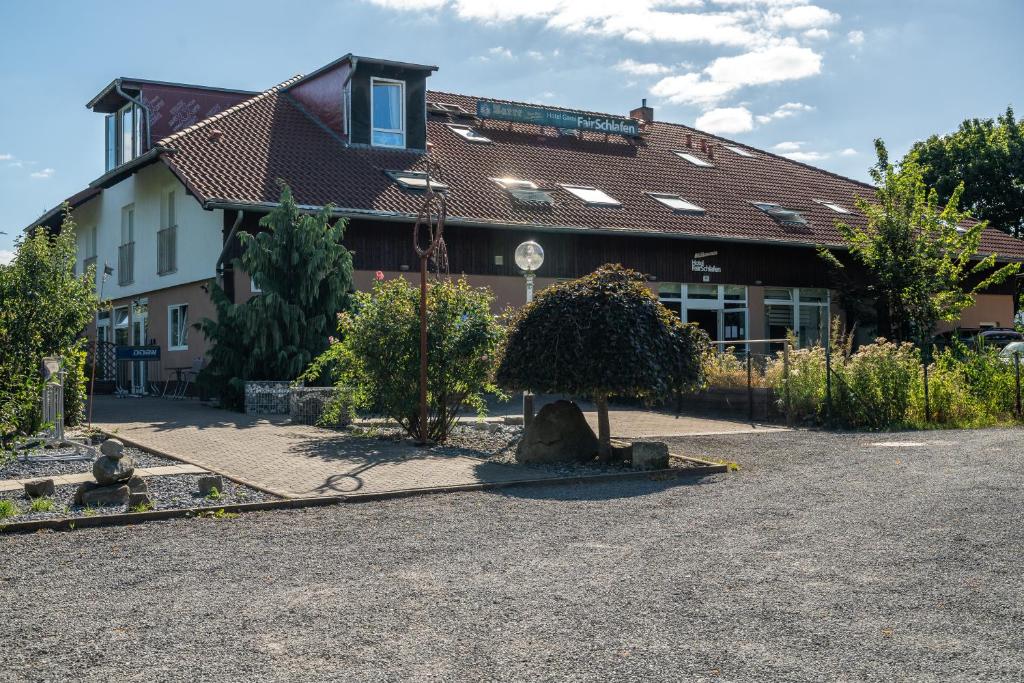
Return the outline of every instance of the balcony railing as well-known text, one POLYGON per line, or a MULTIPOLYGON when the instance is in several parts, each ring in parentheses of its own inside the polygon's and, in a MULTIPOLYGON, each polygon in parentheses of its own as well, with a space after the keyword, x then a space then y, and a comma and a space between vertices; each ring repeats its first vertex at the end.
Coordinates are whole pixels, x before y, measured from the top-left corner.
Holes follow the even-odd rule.
POLYGON ((119 246, 118 251, 118 284, 123 286, 134 283, 134 242, 129 242, 119 246))
POLYGON ((172 226, 158 231, 157 235, 158 239, 158 247, 157 251, 158 259, 157 270, 159 275, 164 275, 176 271, 176 226, 172 226))

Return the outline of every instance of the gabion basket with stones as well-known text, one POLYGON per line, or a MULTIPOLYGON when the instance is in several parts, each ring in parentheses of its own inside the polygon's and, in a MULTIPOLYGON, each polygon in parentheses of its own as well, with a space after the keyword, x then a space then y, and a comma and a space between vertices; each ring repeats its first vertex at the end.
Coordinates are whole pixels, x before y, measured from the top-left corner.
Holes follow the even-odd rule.
POLYGON ((245 383, 245 414, 250 415, 288 415, 290 410, 291 381, 251 381, 245 383))
MULTIPOLYGON (((290 394, 290 405, 289 414, 292 422, 311 425, 319 424, 323 415, 326 406, 340 395, 338 389, 334 387, 292 387, 290 394)), ((350 416, 347 411, 343 410, 340 419, 334 424, 343 425, 350 423, 350 416)))

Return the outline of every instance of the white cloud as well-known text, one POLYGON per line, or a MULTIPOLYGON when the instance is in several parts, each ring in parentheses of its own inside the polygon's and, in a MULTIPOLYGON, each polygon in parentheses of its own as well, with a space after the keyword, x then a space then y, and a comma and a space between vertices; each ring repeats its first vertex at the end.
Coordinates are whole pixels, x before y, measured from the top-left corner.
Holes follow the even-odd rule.
POLYGON ((534 50, 530 50, 525 53, 528 58, 538 61, 542 61, 545 57, 543 53, 539 51, 534 50))
POLYGON ((0 155, 0 161, 9 161, 14 159, 14 155, 7 153, 3 153, 1 154, 0 155))
POLYGON ((848 157, 859 155, 858 154, 857 150, 853 148, 844 148, 838 152, 839 156, 848 157))
POLYGON ((783 45, 754 51, 732 57, 723 57, 716 59, 705 69, 705 73, 714 81, 744 85, 755 85, 806 78, 820 73, 822 60, 821 55, 808 48, 789 45, 783 45))
POLYGON ((809 40, 826 40, 830 38, 830 31, 823 28, 815 28, 804 31, 802 35, 809 40))
POLYGON ((23 162, 19 160, 16 160, 9 163, 8 166, 12 167, 16 167, 19 168, 24 166, 23 162))
POLYGON ((616 70, 635 75, 658 75, 668 73, 672 71, 671 67, 655 63, 641 63, 631 59, 624 59, 615 65, 616 70))
POLYGON ((769 114, 759 115, 756 118, 758 123, 764 124, 774 120, 788 118, 797 115, 798 113, 814 111, 815 107, 806 104, 794 102, 789 102, 780 106, 773 112, 769 114))
POLYGON ((811 163, 825 160, 829 158, 831 154, 812 151, 796 151, 794 152, 785 153, 781 155, 795 161, 806 163, 811 163))
POLYGON ((722 83, 704 79, 699 73, 690 73, 681 75, 666 77, 654 84, 650 91, 653 95, 666 98, 672 103, 711 106, 738 90, 740 86, 732 83, 722 83))
POLYGON ((784 152, 792 152, 797 151, 806 143, 798 141, 784 141, 773 146, 773 150, 781 153, 784 152))
POLYGON ((38 179, 46 179, 51 177, 56 171, 52 168, 47 167, 39 171, 31 172, 30 177, 38 179))
POLYGON ((6 265, 12 262, 15 256, 15 252, 10 250, 4 249, 0 249, 0 265, 6 265))
POLYGON ((836 14, 825 9, 814 5, 802 5, 793 7, 778 13, 773 13, 769 18, 769 23, 773 26, 799 30, 821 27, 836 23, 840 17, 836 14))
POLYGON ((865 41, 865 33, 860 30, 852 30, 847 35, 847 39, 850 44, 856 46, 862 45, 865 41))
POLYGON ((695 127, 706 132, 721 134, 733 134, 747 132, 753 129, 753 118, 751 112, 744 107, 719 108, 710 110, 698 117, 695 122, 695 127))
POLYGON ((823 161, 831 158, 834 156, 846 157, 858 155, 857 151, 852 148, 845 148, 835 152, 819 151, 805 149, 805 142, 799 141, 784 141, 774 145, 772 149, 780 155, 795 161, 806 163, 811 163, 823 161))
POLYGON ((507 48, 500 46, 496 46, 489 49, 488 52, 492 57, 501 58, 511 60, 515 58, 512 52, 507 48))
POLYGON ((407 11, 423 11, 439 9, 447 4, 448 0, 372 0, 373 4, 386 8, 407 11))

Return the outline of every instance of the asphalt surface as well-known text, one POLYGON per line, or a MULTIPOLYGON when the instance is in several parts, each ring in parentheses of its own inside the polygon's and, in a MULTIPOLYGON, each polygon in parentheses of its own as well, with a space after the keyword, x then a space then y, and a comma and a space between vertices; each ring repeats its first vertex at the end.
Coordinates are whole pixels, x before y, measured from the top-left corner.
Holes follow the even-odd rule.
POLYGON ((250 514, 231 520, 177 520, 140 526, 0 537, 0 671, 5 682, 26 680, 153 681, 389 681, 920 680, 1021 680, 1024 676, 1023 508, 1024 430, 870 435, 784 433, 674 439, 676 449, 740 462, 742 470, 688 485, 651 482, 548 487, 434 496, 309 510, 250 514), (879 442, 909 442, 924 446, 873 446, 879 442))

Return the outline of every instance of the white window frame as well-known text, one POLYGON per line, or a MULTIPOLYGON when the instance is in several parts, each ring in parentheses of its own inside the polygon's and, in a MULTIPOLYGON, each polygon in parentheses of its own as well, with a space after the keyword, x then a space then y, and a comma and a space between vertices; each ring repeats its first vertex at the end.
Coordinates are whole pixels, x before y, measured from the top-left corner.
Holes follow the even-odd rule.
MULTIPOLYGON (((762 306, 788 306, 792 308, 791 317, 794 329, 789 330, 797 335, 797 343, 801 348, 805 348, 805 340, 800 338, 800 311, 802 307, 818 307, 824 309, 825 321, 822 332, 822 337, 819 341, 823 346, 827 343, 831 326, 831 290, 827 288, 817 287, 800 288, 780 287, 766 287, 762 306), (825 292, 825 301, 801 301, 801 289, 806 290, 816 290, 825 292), (791 291, 791 299, 786 300, 770 298, 767 294, 768 289, 785 289, 791 291)), ((767 315, 764 319, 767 327, 767 315)))
MULTIPOLYGON (((417 182, 410 182, 410 180, 416 181, 426 179, 427 173, 420 171, 412 171, 390 170, 385 172, 391 179, 401 187, 405 189, 422 192, 426 192, 426 183, 421 185, 417 182)), ((450 188, 447 184, 431 176, 430 181, 431 188, 435 191, 445 191, 450 188)))
POLYGON ((673 153, 693 165, 700 167, 713 167, 714 164, 689 152, 678 150, 673 150, 673 153))
POLYGON ((819 199, 815 199, 814 201, 819 204, 828 208, 834 212, 842 214, 851 214, 852 211, 841 205, 836 202, 819 199))
POLYGON ((505 190, 538 190, 539 188, 535 182, 513 177, 494 177, 489 178, 505 190))
POLYGON ((724 145, 722 146, 739 156, 750 158, 756 158, 755 154, 742 147, 734 145, 724 145))
POLYGON ((472 143, 481 144, 489 144, 493 142, 492 140, 481 133, 477 132, 472 126, 461 124, 446 124, 450 130, 462 139, 472 143))
MULTIPOLYGON (((660 302, 668 308, 676 312, 684 323, 689 322, 689 310, 715 311, 717 315, 716 334, 720 340, 725 336, 725 315, 730 314, 743 314, 743 328, 746 332, 745 338, 750 339, 750 294, 748 286, 739 284, 696 283, 662 283, 657 293, 660 302), (717 297, 713 299, 691 299, 689 295, 690 286, 700 287, 717 286, 717 297), (726 290, 729 286, 743 289, 743 299, 726 299, 726 290), (679 291, 666 292, 661 289, 668 285, 679 291)), ((736 349, 746 350, 748 345, 737 343, 741 340, 734 340, 736 349)), ((714 349, 720 351, 725 347, 721 344, 712 344, 714 349)))
POLYGON ((705 209, 683 198, 679 195, 674 193, 660 192, 646 192, 648 196, 669 208, 675 213, 685 215, 703 215, 706 213, 705 209), (682 206, 675 206, 670 202, 678 202, 682 206))
POLYGON ((621 202, 612 197, 601 189, 591 186, 567 184, 562 184, 561 187, 568 192, 572 194, 589 206, 606 207, 618 207, 622 205, 621 202), (607 200, 600 200, 589 199, 579 192, 597 192, 604 196, 607 200))
POLYGON ((168 305, 167 309, 168 351, 188 351, 188 304, 186 303, 168 305), (177 341, 184 341, 184 344, 174 345, 175 328, 173 324, 174 311, 180 311, 185 308, 184 319, 185 323, 181 333, 183 338, 177 341))
POLYGON ((122 207, 121 234, 121 245, 129 244, 134 242, 135 204, 133 203, 122 207))
POLYGON ((405 149, 407 145, 406 116, 406 81, 375 77, 371 77, 370 94, 370 122, 371 126, 370 141, 371 146, 386 148, 405 149), (378 83, 391 84, 400 86, 400 115, 401 129, 395 129, 375 128, 374 123, 374 86, 378 83), (374 135, 376 131, 392 134, 400 134, 402 138, 402 144, 379 144, 374 142, 374 135))
POLYGON ((161 194, 161 205, 160 228, 163 229, 177 227, 176 212, 176 202, 177 198, 176 187, 172 185, 165 188, 161 194))

